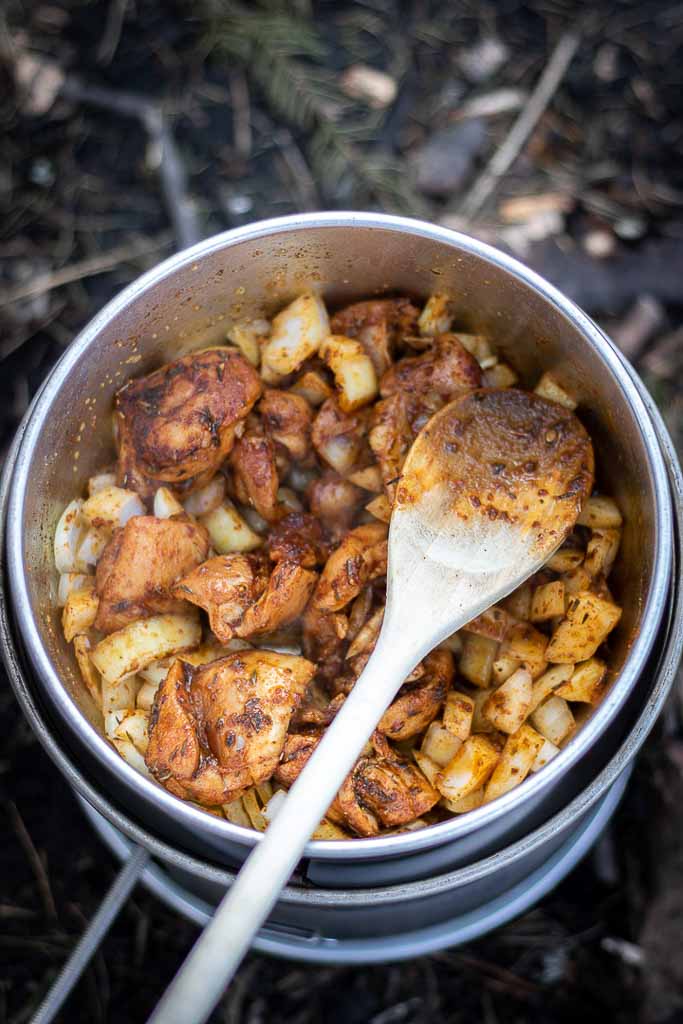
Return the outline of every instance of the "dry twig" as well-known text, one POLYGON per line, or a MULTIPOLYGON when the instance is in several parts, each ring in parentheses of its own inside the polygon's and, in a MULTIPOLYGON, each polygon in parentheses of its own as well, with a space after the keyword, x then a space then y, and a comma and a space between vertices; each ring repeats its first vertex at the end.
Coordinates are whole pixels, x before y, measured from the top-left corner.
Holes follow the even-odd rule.
POLYGON ((54 922, 57 922, 57 910, 46 869, 21 816, 14 802, 9 801, 9 811, 13 826, 22 847, 26 855, 36 880, 47 918, 54 922))

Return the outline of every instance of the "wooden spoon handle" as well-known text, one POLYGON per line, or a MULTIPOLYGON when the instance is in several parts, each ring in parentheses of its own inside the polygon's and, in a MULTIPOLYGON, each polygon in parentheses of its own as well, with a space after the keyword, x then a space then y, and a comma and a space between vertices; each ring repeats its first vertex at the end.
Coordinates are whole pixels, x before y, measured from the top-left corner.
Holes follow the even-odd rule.
POLYGON ((380 718, 416 661, 407 636, 405 643, 385 628, 364 670, 268 828, 251 854, 149 1020, 149 1024, 200 1024, 205 1021, 251 946, 254 937, 272 909, 295 867, 310 836, 324 816, 345 777, 351 769, 380 718))

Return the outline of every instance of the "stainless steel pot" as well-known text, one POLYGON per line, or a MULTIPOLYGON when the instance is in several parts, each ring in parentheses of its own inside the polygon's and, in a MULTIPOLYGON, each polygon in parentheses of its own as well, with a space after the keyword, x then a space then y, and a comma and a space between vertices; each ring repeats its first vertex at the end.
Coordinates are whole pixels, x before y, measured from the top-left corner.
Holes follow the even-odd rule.
MULTIPOLYGON (((230 323, 247 315, 274 311, 309 285, 321 289, 331 305, 389 291, 424 297, 437 288, 457 297, 460 321, 471 330, 489 334, 526 381, 532 382, 542 370, 553 369, 580 398, 582 415, 596 443, 602 485, 616 496, 626 516, 622 551, 613 589, 626 610, 612 646, 613 680, 604 701, 550 766, 501 799, 464 816, 412 834, 343 843, 310 842, 292 891, 300 895, 312 885, 344 892, 438 879, 465 870, 452 887, 462 908, 481 898, 480 881, 488 878, 488 892, 502 879, 502 864, 491 861, 535 833, 533 858, 512 857, 522 873, 554 851, 608 791, 638 749, 663 702, 680 649, 681 611, 673 560, 679 556, 672 512, 681 502, 680 471, 665 432, 634 373, 595 325, 556 290, 512 259, 476 241, 424 223, 379 215, 346 213, 282 218, 217 236, 169 260, 138 280, 107 306, 75 340, 48 379, 27 418, 24 434, 6 471, 6 553, 12 620, 6 626, 7 661, 19 696, 54 757, 76 787, 117 826, 146 845, 158 842, 178 856, 196 855, 201 863, 237 866, 259 835, 198 811, 137 774, 109 746, 62 635, 55 609, 56 578, 52 566, 52 535, 58 514, 96 468, 111 459, 110 416, 113 393, 127 377, 144 373, 180 353, 222 339, 230 323)), ((447 904, 437 896, 426 915, 442 912, 447 904)))

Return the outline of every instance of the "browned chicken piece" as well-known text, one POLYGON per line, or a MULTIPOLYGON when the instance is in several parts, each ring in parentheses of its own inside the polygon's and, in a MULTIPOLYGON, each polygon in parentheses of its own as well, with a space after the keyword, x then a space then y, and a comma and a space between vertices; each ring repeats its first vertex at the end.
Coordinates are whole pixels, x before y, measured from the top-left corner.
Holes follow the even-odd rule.
POLYGON ((261 381, 255 368, 237 351, 228 349, 211 349, 183 357, 142 378, 129 382, 116 395, 116 412, 120 453, 118 476, 121 484, 135 489, 145 497, 150 497, 157 481, 177 484, 195 478, 195 487, 207 481, 206 474, 215 472, 232 448, 236 427, 247 415, 261 393, 261 381))
POLYGON ((410 423, 408 397, 398 390, 396 393, 377 402, 373 410, 369 440, 369 444, 379 464, 387 496, 392 503, 395 497, 395 488, 406 458, 415 436, 410 423))
POLYGON ((325 613, 316 607, 312 600, 305 611, 303 618, 303 650, 306 657, 318 664, 318 675, 323 683, 330 685, 341 671, 344 659, 344 643, 348 628, 348 619, 343 613, 325 613))
POLYGON ((276 524, 269 532, 267 539, 268 552, 272 561, 279 562, 284 560, 297 563, 306 568, 313 568, 319 564, 324 564, 329 554, 329 547, 324 538, 320 521, 313 515, 297 512, 292 512, 276 524))
MULTIPOLYGON (((361 757, 345 780, 327 813, 330 820, 349 827, 357 834, 363 836, 376 835, 383 828, 395 828, 405 825, 431 810, 441 797, 415 766, 397 753, 380 733, 376 732, 372 736, 373 754, 361 757)), ((288 735, 275 777, 281 784, 291 787, 322 738, 322 732, 288 735)))
POLYGON ((291 727, 297 729, 326 728, 333 720, 345 700, 345 693, 340 693, 323 706, 319 706, 315 703, 310 702, 302 704, 293 717, 291 727))
POLYGON ((432 348, 421 355, 402 359, 385 373, 380 382, 380 393, 384 399, 399 391, 419 403, 433 394, 443 401, 450 401, 459 395, 481 386, 481 370, 475 358, 464 347, 455 334, 443 334, 436 339, 432 348))
POLYGON ((173 594, 197 605, 207 611, 212 631, 221 643, 227 643, 235 637, 245 638, 266 632, 270 632, 295 620, 301 615, 313 591, 317 578, 316 574, 291 561, 280 561, 270 575, 267 562, 261 554, 235 554, 212 557, 174 585, 173 594))
POLYGON ((331 320, 331 333, 359 339, 372 361, 378 376, 382 375, 392 363, 393 351, 397 342, 406 334, 417 334, 417 323, 420 311, 406 298, 362 301, 349 306, 335 314, 331 320))
POLYGON ((255 417, 250 417, 246 430, 234 447, 230 457, 236 496, 243 504, 252 506, 267 521, 277 520, 282 512, 282 507, 278 501, 279 480, 274 443, 265 433, 255 417))
POLYGON ((312 442, 321 459, 338 472, 343 473, 349 471, 356 461, 362 449, 369 421, 369 410, 364 408, 348 413, 341 410, 336 398, 331 398, 326 400, 320 408, 313 422, 312 433, 312 442))
POLYGON ((329 470, 317 479, 311 482, 306 491, 306 495, 312 515, 322 522, 325 527, 333 537, 339 538, 349 529, 354 517, 366 498, 366 493, 360 488, 329 470))
POLYGON ((326 563, 317 585, 312 603, 323 612, 338 612, 355 598, 368 581, 386 574, 387 558, 387 538, 388 528, 384 523, 372 522, 358 527, 348 532, 326 563))
POLYGON ((277 766, 292 714, 299 704, 316 667, 303 658, 266 651, 237 651, 208 665, 195 668, 176 660, 157 691, 151 715, 146 763, 157 780, 174 794, 210 807, 232 801, 252 785, 268 780, 277 766))
POLYGON ((377 727, 379 731, 392 740, 403 740, 419 734, 435 719, 441 708, 452 683, 454 674, 453 656, 449 650, 434 650, 423 661, 424 674, 417 682, 407 683, 400 689, 397 697, 383 715, 377 727))
POLYGON ((306 459, 310 454, 312 417, 311 408, 305 399, 289 392, 275 389, 266 389, 259 404, 258 409, 267 434, 278 444, 285 448, 292 459, 299 461, 306 459))
POLYGON ((114 531, 98 562, 96 573, 96 589, 100 600, 94 627, 105 634, 116 631, 135 619, 155 614, 181 612, 184 606, 183 600, 173 595, 171 589, 176 580, 201 563, 207 556, 209 545, 208 533, 203 526, 183 518, 163 519, 152 516, 134 516, 121 528, 114 531))

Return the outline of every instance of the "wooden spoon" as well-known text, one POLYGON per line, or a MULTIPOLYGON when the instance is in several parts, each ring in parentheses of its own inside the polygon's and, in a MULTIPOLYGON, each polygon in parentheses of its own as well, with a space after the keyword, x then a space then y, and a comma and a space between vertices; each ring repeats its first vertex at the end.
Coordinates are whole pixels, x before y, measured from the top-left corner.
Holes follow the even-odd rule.
POLYGON ((155 1024, 199 1024, 207 1018, 279 896, 303 850, 382 715, 413 668, 437 644, 516 588, 543 565, 572 529, 593 483, 594 460, 591 442, 580 421, 567 409, 530 393, 512 389, 483 389, 466 394, 437 413, 419 434, 408 455, 397 490, 389 534, 386 608, 381 632, 371 658, 271 824, 243 866, 237 878, 150 1019, 155 1024))

